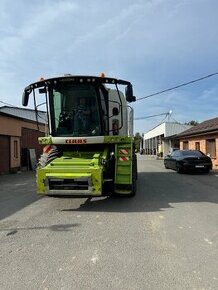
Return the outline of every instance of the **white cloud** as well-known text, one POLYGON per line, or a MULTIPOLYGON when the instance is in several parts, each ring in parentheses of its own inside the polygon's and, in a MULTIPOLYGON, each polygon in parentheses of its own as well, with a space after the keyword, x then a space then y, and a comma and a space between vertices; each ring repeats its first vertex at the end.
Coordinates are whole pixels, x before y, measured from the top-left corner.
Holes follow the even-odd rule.
MULTIPOLYGON (((133 83, 136 96, 141 97, 214 72, 218 66, 217 54, 218 38, 218 20, 217 16, 218 2, 214 0, 195 0, 191 1, 157 0, 150 1, 140 0, 103 1, 97 0, 90 1, 84 0, 64 1, 52 0, 40 0, 35 2, 24 0, 17 1, 7 0, 1 0, 0 23, 0 35, 1 39, 0 54, 0 100, 8 101, 16 105, 20 104, 20 95, 23 87, 43 75, 48 77, 65 73, 82 74, 97 74, 103 70, 109 76, 128 79, 133 83)), ((142 101, 135 104, 135 116, 145 116, 163 112, 172 109, 175 119, 187 121, 207 117, 214 114, 217 103, 216 98, 218 90, 217 79, 213 78, 209 81, 194 84, 188 87, 142 101)), ((149 126, 161 120, 162 116, 151 120, 138 121, 136 126, 140 132, 149 126)))
MULTIPOLYGON (((73 17, 74 13, 76 13, 79 8, 79 6, 71 1, 66 1, 54 2, 56 1, 52 2, 45 3, 43 5, 38 6, 37 10, 34 15, 29 15, 29 16, 24 23, 20 32, 21 37, 25 40, 32 39, 36 36, 37 37, 41 34, 45 35, 50 29, 57 29, 60 33, 62 29, 66 29, 59 24, 65 22, 67 17, 73 17)), ((59 36, 53 30, 53 36, 59 36)), ((51 36, 47 35, 49 38, 51 36)))

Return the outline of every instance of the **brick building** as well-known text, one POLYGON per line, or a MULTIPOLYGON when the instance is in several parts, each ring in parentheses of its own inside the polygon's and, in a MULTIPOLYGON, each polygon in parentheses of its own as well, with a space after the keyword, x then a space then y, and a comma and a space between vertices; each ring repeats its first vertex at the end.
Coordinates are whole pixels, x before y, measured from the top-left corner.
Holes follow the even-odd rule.
POLYGON ((211 157, 213 164, 213 169, 218 169, 218 117, 203 122, 177 135, 177 137, 180 142, 180 149, 188 149, 195 150, 193 149, 199 150, 208 155, 211 157))
POLYGON ((36 159, 38 159, 42 151, 42 147, 38 143, 38 136, 45 136, 47 128, 47 124, 46 115, 44 112, 39 112, 38 121, 38 127, 37 125, 36 118, 34 110, 4 106, 0 108, 0 174, 5 173, 17 171, 24 167, 30 168, 29 151, 31 149, 33 150, 36 156, 36 159))

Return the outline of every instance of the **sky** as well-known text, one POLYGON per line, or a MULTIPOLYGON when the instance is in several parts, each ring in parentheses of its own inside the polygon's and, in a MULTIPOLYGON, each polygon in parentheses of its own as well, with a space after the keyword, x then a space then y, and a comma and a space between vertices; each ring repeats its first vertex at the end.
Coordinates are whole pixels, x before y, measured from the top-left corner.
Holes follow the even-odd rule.
MULTIPOLYGON (((98 75, 103 71, 108 77, 112 77, 130 81, 133 85, 134 93, 137 99, 213 73, 218 72, 218 0, 112 0, 108 1, 96 0, 40 0, 36 1, 22 0, 0 0, 0 106, 8 103, 22 108, 22 92, 26 86, 42 77, 46 78, 60 76, 69 73, 76 75, 98 75)), ((137 101, 133 105, 135 118, 145 117, 173 111, 167 119, 163 115, 134 121, 134 132, 144 133, 166 120, 184 123, 193 120, 201 122, 218 116, 218 74, 199 82, 149 98, 137 101)))

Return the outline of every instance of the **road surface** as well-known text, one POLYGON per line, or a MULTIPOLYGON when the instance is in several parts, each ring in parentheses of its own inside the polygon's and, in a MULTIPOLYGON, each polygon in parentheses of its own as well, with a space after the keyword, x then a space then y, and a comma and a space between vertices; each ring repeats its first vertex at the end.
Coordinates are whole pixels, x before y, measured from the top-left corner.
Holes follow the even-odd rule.
POLYGON ((38 197, 35 193, 35 173, 29 172, 11 175, 0 176, 0 257, 1 261, 0 274, 0 290, 32 289, 59 289, 74 290, 99 289, 103 290, 112 289, 124 290, 165 289, 218 289, 218 177, 214 172, 208 175, 188 174, 180 174, 164 168, 163 161, 138 155, 138 188, 137 195, 133 198, 104 198, 82 199, 38 197))

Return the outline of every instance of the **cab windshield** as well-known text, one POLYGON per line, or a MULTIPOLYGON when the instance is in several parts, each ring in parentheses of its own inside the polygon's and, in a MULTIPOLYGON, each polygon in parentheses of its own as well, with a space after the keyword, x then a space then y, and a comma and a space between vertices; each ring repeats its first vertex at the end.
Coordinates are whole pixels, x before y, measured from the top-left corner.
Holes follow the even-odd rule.
POLYGON ((52 124, 51 123, 53 136, 92 136, 101 135, 102 129, 104 125, 101 121, 101 117, 99 113, 103 111, 105 101, 99 89, 95 89, 98 88, 92 84, 60 84, 59 86, 53 87, 49 94, 50 96, 50 109, 52 124))

